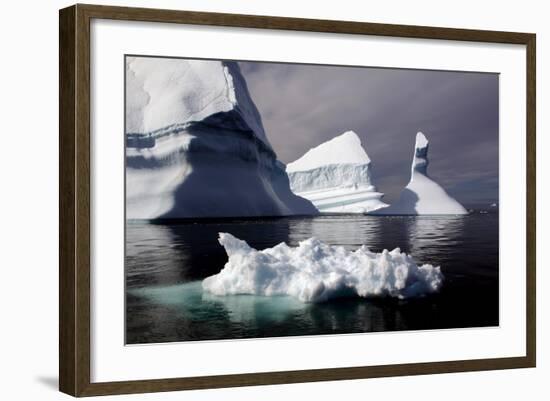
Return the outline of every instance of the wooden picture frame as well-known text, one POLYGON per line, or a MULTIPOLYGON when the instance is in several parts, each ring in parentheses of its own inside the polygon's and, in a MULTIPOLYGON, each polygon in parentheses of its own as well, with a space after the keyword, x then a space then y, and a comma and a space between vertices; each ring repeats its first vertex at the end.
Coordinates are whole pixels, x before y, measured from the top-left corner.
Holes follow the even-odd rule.
POLYGON ((149 9, 86 5, 79 4, 60 10, 59 19, 60 36, 59 103, 60 138, 59 211, 60 236, 59 349, 59 387, 62 392, 75 396, 86 396, 258 385, 352 379, 502 369, 534 367, 536 359, 535 268, 535 195, 535 131, 536 111, 535 60, 536 34, 381 24, 354 22, 149 9), (111 382, 92 383, 90 379, 91 346, 90 323, 90 210, 90 21, 95 18, 117 20, 157 22, 217 26, 317 32, 483 42, 526 45, 527 94, 527 117, 526 122, 527 160, 526 295, 526 356, 515 357, 372 366, 272 372, 111 382))

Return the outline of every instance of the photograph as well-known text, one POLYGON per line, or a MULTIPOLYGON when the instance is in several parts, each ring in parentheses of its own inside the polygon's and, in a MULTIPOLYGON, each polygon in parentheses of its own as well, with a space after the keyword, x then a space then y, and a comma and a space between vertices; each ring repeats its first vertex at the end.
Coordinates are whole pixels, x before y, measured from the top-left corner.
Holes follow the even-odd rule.
POLYGON ((550 7, 542 1, 506 2, 492 0, 448 5, 436 0, 378 2, 342 1, 335 2, 220 0, 100 1, 95 4, 35 0, 4 3, 2 24, 2 147, 1 164, 2 302, 0 369, 4 373, 0 401, 119 401, 331 401, 359 397, 382 401, 550 401, 550 345, 550 295, 545 244, 550 243, 550 115, 550 7))
POLYGON ((369 66, 309 64, 267 61, 204 59, 126 53, 120 71, 124 71, 125 155, 125 244, 124 257, 125 345, 214 340, 236 340, 296 336, 356 335, 364 333, 499 327, 499 73, 411 69, 369 66))

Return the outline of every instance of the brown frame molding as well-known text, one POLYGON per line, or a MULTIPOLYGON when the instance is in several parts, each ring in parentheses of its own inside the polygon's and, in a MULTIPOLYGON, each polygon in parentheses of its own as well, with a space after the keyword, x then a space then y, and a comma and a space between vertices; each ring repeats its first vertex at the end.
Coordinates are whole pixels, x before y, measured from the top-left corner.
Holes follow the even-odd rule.
POLYGON ((59 176, 59 275, 59 391, 75 396, 85 396, 181 390, 336 380, 532 367, 536 366, 536 269, 535 262, 536 240, 536 52, 536 34, 505 32, 322 20, 151 9, 87 5, 78 4, 61 10, 59 16, 59 92, 59 149, 60 153, 59 176), (90 382, 90 105, 90 22, 92 18, 234 27, 255 28, 448 40, 518 44, 526 46, 527 86, 527 231, 526 288, 527 292, 526 313, 526 356, 520 357, 405 364, 228 375, 94 383, 90 382))

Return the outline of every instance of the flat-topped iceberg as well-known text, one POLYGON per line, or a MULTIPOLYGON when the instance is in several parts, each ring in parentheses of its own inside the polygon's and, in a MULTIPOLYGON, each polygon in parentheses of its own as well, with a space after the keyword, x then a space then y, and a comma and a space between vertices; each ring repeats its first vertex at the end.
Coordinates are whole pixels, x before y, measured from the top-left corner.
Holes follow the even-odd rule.
POLYGON ((261 216, 274 216, 318 213, 312 204, 292 193, 284 165, 278 160, 266 136, 259 113, 251 98, 245 81, 236 63, 230 62, 141 57, 127 57, 126 65, 126 212, 129 219, 261 216))
POLYGON ((428 155, 429 142, 422 132, 418 132, 416 138, 410 181, 401 193, 398 200, 387 207, 372 212, 372 214, 391 215, 458 215, 467 214, 467 210, 457 201, 453 198, 437 183, 430 178, 427 172, 429 162, 428 155))
POLYGON ((439 291, 443 281, 443 277, 440 268, 427 264, 418 266, 411 257, 397 248, 390 252, 386 250, 380 253, 371 252, 365 245, 352 252, 341 246, 330 246, 314 238, 303 241, 296 247, 290 247, 284 243, 261 251, 252 248, 245 242, 227 233, 219 233, 219 242, 226 250, 229 260, 220 272, 203 280, 202 285, 204 290, 215 295, 248 294, 269 296, 290 295, 304 302, 321 302, 340 297, 393 297, 402 299, 421 296, 439 291))
POLYGON ((384 195, 376 190, 372 177, 372 163, 361 143, 360 139, 354 131, 348 131, 311 149, 297 160, 287 165, 286 170, 289 177, 292 191, 296 194, 311 201, 320 212, 331 213, 364 213, 388 206, 380 200, 384 195))

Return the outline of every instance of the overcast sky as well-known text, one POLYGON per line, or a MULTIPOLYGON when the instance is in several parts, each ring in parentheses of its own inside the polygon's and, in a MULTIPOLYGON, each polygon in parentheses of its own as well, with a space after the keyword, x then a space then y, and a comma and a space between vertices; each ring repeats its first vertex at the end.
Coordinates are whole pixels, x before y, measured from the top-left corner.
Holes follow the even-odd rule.
POLYGON ((281 161, 288 163, 300 158, 307 150, 348 130, 353 130, 360 136, 362 143, 373 163, 373 171, 378 189, 386 194, 385 200, 392 202, 408 182, 416 132, 421 130, 430 141, 428 173, 459 201, 466 204, 493 202, 498 200, 498 74, 366 68, 247 62, 241 62, 240 66, 252 97, 260 112, 268 138, 281 161))

